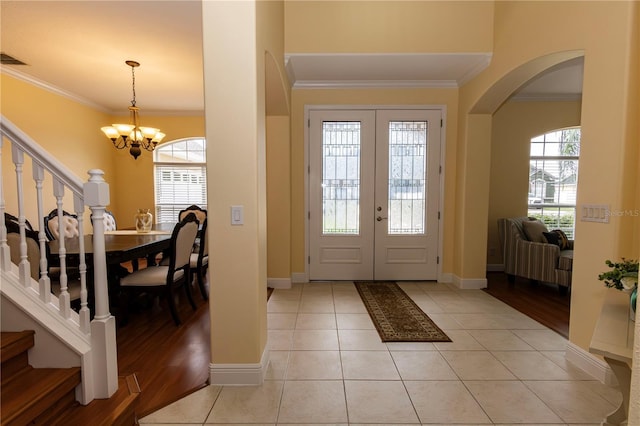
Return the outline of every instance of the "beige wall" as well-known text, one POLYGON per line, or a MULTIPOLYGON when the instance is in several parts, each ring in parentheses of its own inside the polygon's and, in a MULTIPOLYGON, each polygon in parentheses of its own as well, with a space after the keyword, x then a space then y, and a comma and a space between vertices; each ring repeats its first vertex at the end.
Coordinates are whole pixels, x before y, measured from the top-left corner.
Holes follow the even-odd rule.
POLYGON ((511 101, 502 105, 493 115, 492 126, 488 225, 487 264, 502 264, 502 254, 497 231, 497 219, 505 217, 517 217, 527 215, 527 205, 530 147, 530 140, 534 137, 556 129, 580 125, 580 111, 581 105, 579 101, 545 102, 538 101, 534 102, 511 101))
POLYGON ((283 64, 283 4, 279 1, 266 2, 203 2, 204 73, 205 83, 206 129, 208 143, 208 198, 216 201, 209 207, 212 220, 209 225, 212 259, 210 266, 211 345, 214 368, 213 380, 217 380, 217 366, 233 364, 255 364, 260 362, 266 347, 266 279, 267 275, 266 248, 267 218, 266 171, 266 74, 265 51, 269 52, 279 64, 283 64), (244 205, 244 226, 230 226, 229 211, 232 205, 244 205), (229 43, 229 34, 234 34, 233 43, 229 43))
POLYGON ((285 52, 290 53, 412 53, 491 52, 493 42, 493 1, 286 1, 285 6, 285 52))
MULTIPOLYGON (((491 144, 470 119, 475 115, 490 115, 518 87, 545 67, 584 52, 585 62, 581 118, 582 132, 578 204, 601 203, 620 209, 624 199, 637 199, 636 179, 626 180, 622 177, 629 173, 624 155, 637 151, 637 130, 631 130, 630 112, 637 109, 637 91, 628 91, 632 84, 629 76, 638 74, 632 62, 632 37, 636 3, 628 2, 496 2, 494 55, 490 67, 460 90, 460 130, 459 151, 465 155, 465 168, 460 171, 457 189, 460 201, 456 223, 460 232, 456 237, 456 263, 465 266, 476 254, 466 248, 478 246, 477 241, 487 244, 483 232, 466 225, 476 219, 465 206, 481 205, 489 191, 488 187, 481 191, 469 189, 473 178, 468 171, 489 168, 470 154, 469 148, 479 144, 488 150, 491 144)), ((584 349, 588 348, 605 289, 597 279, 606 258, 639 257, 631 242, 635 237, 624 231, 623 218, 612 218, 609 224, 577 222, 576 231, 580 241, 575 251, 570 332, 570 341, 584 349)), ((463 271, 471 277, 484 275, 484 270, 463 271)), ((475 215, 484 215, 483 222, 488 222, 488 211, 474 211, 475 215)))
POLYGON ((455 224, 452 219, 455 208, 454 196, 455 176, 457 109, 458 90, 454 89, 385 89, 321 90, 317 89, 309 90, 294 89, 292 93, 291 138, 291 235, 292 239, 291 260, 292 273, 305 273, 305 221, 307 208, 305 204, 305 164, 304 155, 306 142, 304 138, 304 107, 314 105, 375 105, 379 107, 401 105, 422 105, 445 106, 446 125, 445 132, 446 138, 441 145, 445 152, 444 173, 444 200, 443 213, 444 243, 442 259, 443 273, 452 272, 452 237, 455 224))

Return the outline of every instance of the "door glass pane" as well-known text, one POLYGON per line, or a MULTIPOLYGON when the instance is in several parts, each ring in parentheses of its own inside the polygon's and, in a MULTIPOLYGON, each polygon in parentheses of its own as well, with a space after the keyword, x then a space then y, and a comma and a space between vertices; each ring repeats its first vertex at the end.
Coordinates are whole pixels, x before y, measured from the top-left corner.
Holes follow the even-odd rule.
POLYGON ((360 189, 360 166, 361 122, 330 122, 324 121, 323 125, 322 150, 323 163, 322 168, 323 234, 340 234, 357 235, 360 231, 360 213, 359 209, 360 189))
POLYGON ((388 188, 388 233, 400 235, 416 235, 425 233, 426 183, 426 159, 427 121, 390 121, 389 126, 389 165, 388 188))

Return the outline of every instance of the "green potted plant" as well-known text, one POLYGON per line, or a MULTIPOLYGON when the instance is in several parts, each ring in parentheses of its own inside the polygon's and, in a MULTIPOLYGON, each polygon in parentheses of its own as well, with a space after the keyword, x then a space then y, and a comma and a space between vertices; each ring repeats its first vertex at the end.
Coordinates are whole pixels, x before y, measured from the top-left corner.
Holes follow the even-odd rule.
POLYGON ((613 288, 630 293, 630 298, 631 318, 635 320, 635 313, 637 296, 638 280, 639 264, 638 260, 628 260, 623 257, 621 262, 613 262, 607 259, 605 263, 611 270, 599 274, 598 279, 604 282, 607 287, 613 288))

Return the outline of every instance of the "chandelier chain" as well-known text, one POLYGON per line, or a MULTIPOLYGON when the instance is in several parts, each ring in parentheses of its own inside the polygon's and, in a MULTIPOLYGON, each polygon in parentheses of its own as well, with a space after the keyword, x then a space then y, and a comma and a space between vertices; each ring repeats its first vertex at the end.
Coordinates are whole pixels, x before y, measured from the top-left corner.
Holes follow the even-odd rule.
POLYGON ((135 67, 133 66, 131 67, 132 73, 132 90, 133 98, 131 101, 132 106, 135 107, 136 105, 136 100, 135 81, 135 67))

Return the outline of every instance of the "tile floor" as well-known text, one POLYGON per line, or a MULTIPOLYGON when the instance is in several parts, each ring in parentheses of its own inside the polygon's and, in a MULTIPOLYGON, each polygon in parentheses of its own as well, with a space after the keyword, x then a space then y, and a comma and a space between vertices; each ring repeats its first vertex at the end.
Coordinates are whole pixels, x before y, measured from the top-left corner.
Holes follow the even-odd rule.
POLYGON ((404 283, 400 286, 452 339, 452 343, 382 343, 352 282, 299 284, 288 290, 275 290, 268 303, 268 327, 270 351, 270 363, 264 385, 257 387, 229 387, 209 386, 140 420, 143 425, 257 424, 261 425, 328 424, 332 425, 399 424, 455 424, 474 425, 497 424, 596 425, 620 403, 621 397, 619 392, 602 384, 564 360, 566 342, 564 338, 481 291, 467 290, 460 291, 449 285, 430 282, 404 283))

